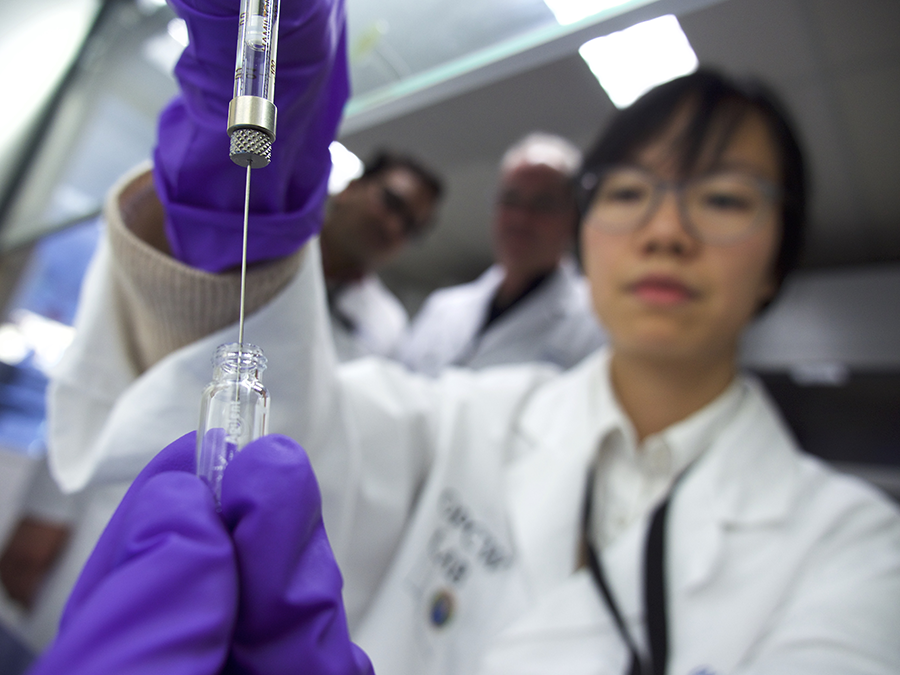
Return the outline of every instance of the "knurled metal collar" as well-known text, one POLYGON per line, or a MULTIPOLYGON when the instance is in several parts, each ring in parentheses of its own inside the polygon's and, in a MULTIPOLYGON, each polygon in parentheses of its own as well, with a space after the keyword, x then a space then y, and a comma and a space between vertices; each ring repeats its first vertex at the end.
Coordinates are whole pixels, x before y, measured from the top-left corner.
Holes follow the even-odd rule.
POLYGON ((267 165, 271 160, 271 149, 275 136, 277 110, 275 106, 265 98, 254 96, 240 96, 232 99, 229 105, 227 132, 231 138, 230 156, 234 162, 244 167, 258 168, 267 165))

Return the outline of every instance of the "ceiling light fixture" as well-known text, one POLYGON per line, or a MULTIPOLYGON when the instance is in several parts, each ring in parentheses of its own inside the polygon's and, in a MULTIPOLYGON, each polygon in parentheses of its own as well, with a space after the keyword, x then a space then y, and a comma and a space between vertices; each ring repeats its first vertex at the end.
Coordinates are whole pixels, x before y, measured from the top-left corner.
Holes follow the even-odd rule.
POLYGON ((569 25, 604 11, 628 4, 633 4, 633 0, 543 0, 552 12, 560 25, 569 25))
POLYGON ((582 45, 578 52, 588 65, 616 107, 621 108, 627 107, 644 93, 653 87, 696 70, 699 64, 697 57, 675 16, 667 15, 635 25, 627 29, 594 39, 582 45))
POLYGON ((364 170, 364 164, 353 152, 337 141, 333 141, 329 147, 332 165, 328 183, 328 192, 332 195, 342 191, 352 180, 361 176, 364 170))
POLYGON ((188 46, 189 42, 189 35, 185 21, 180 18, 174 18, 167 23, 167 31, 168 35, 184 48, 188 46))

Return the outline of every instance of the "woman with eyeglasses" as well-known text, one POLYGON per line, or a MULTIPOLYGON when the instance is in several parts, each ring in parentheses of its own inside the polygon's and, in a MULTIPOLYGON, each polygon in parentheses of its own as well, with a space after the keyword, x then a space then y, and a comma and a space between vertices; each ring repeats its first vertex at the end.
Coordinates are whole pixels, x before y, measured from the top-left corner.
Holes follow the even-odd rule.
MULTIPOLYGON (((900 672, 900 518, 896 507, 873 489, 802 453, 759 384, 739 372, 737 360, 742 331, 772 299, 799 254, 806 200, 801 154, 790 126, 769 93, 704 70, 655 89, 616 117, 588 155, 578 183, 583 195, 581 254, 598 316, 609 333, 610 345, 565 374, 537 364, 471 372, 450 369, 434 381, 373 358, 338 368, 331 351, 317 249, 311 244, 298 254, 299 273, 249 320, 246 330, 268 355, 267 385, 272 397, 272 430, 302 442, 318 479, 328 540, 324 540, 315 482, 295 441, 271 435, 244 449, 224 473, 221 517, 198 479, 181 470, 192 466, 193 436, 176 441, 140 475, 76 588, 59 643, 109 610, 136 620, 103 623, 114 631, 152 621, 157 639, 143 658, 173 644, 183 662, 192 658, 185 647, 198 644, 264 672, 292 672, 310 656, 309 672, 353 672, 367 667, 341 631, 344 601, 350 634, 381 675, 424 673, 668 673, 672 675, 900 672), (132 557, 112 555, 142 532, 176 530, 188 514, 200 524, 181 535, 221 544, 209 561, 189 546, 158 557, 154 570, 176 570, 174 587, 195 589, 191 582, 234 584, 230 594, 171 607, 156 593, 151 607, 128 608, 129 593, 153 591, 151 581, 108 591, 110 579, 125 579, 146 548, 126 546, 132 557), (319 670, 320 657, 331 652, 342 666, 319 670), (328 541, 345 580, 342 595, 328 541)), ((131 384, 105 421, 99 443, 57 458, 61 476, 103 476, 157 452, 162 434, 193 428, 190 413, 209 373, 204 363, 226 334, 222 330, 174 351, 131 384)), ((110 222, 116 258, 127 254, 134 263, 117 275, 151 267, 135 233, 132 178, 113 195, 110 222)), ((196 297, 205 281, 188 265, 168 258, 162 285, 192 275, 196 297)), ((88 307, 97 310, 98 291, 122 282, 102 273, 88 290, 88 307)), ((179 215, 169 192, 160 196, 169 218, 179 215)), ((157 316, 161 324, 190 324, 191 317, 157 316)))

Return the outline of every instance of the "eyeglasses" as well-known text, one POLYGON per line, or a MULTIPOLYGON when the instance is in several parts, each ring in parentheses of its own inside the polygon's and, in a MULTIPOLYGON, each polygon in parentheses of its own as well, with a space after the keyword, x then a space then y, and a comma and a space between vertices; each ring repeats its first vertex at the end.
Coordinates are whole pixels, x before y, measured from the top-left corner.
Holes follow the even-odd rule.
POLYGON ((393 189, 385 185, 380 185, 380 196, 383 206, 389 211, 400 218, 405 236, 411 238, 420 234, 425 229, 427 222, 419 221, 416 217, 407 201, 393 189))
POLYGON ((515 190, 502 190, 497 197, 497 205, 503 208, 524 210, 531 214, 538 216, 551 216, 560 214, 573 207, 571 203, 552 195, 542 194, 527 198, 515 190))
POLYGON ((664 181, 641 169, 630 167, 618 167, 601 174, 589 206, 588 222, 608 232, 625 232, 637 230, 648 222, 659 207, 665 193, 671 189, 676 193, 680 212, 686 229, 699 240, 714 244, 727 244, 736 242, 748 236, 770 216, 780 197, 780 192, 774 185, 756 176, 738 171, 727 171, 707 174, 684 181, 664 181))

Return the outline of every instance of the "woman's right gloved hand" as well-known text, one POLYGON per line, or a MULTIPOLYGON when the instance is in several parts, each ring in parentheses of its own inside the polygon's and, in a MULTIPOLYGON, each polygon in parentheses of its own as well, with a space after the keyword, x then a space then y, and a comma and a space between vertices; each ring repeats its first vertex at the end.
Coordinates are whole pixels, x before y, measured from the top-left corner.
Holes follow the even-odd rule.
MULTIPOLYGON (((229 139, 226 132, 228 105, 233 93, 240 0, 168 0, 187 25, 190 41, 174 71, 182 91, 160 115, 154 161, 154 183, 166 212, 165 232, 174 257, 190 266, 216 273, 240 265, 245 171, 229 159, 229 139)), ((331 164, 328 147, 334 138, 349 91, 345 39, 346 30, 343 0, 282 0, 275 84, 277 128, 270 166, 253 170, 251 189, 252 224, 248 244, 248 263, 260 262, 290 255, 319 230, 331 164)))
POLYGON ((297 443, 288 437, 271 435, 248 445, 231 461, 224 474, 222 489, 222 518, 234 542, 240 587, 239 610, 229 658, 235 671, 273 674, 297 672, 299 663, 304 673, 353 675, 372 672, 368 657, 349 639, 341 591, 343 581, 325 532, 321 510, 321 495, 307 455, 297 443))
POLYGON ((30 675, 107 673, 190 675, 253 673, 276 675, 295 673, 300 663, 304 673, 353 675, 373 672, 367 656, 349 640, 341 595, 342 581, 324 530, 318 486, 305 453, 294 441, 282 436, 268 436, 250 444, 235 457, 223 475, 221 515, 206 485, 194 473, 195 434, 186 435, 166 448, 140 473, 112 518, 80 576, 65 611, 57 639, 36 664, 30 675))

